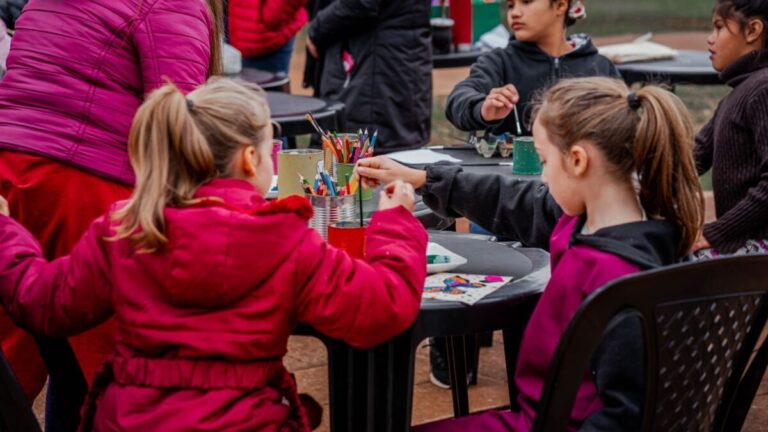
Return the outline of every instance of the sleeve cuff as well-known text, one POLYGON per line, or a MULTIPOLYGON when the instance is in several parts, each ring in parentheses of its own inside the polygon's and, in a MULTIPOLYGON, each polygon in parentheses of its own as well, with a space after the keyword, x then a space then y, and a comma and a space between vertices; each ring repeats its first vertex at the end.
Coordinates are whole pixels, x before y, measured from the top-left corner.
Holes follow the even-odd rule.
POLYGON ((704 225, 703 234, 704 238, 708 241, 713 248, 722 253, 734 253, 745 244, 745 240, 740 239, 727 232, 727 227, 717 221, 715 221, 704 225))

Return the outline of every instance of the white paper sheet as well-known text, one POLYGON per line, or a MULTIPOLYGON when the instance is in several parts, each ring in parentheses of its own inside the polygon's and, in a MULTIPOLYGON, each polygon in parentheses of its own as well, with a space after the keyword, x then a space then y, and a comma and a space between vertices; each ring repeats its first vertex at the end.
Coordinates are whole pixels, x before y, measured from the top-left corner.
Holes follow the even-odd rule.
POLYGON ((423 294, 423 298, 430 299, 459 302, 469 305, 473 304, 505 285, 513 278, 509 277, 460 274, 450 273, 439 273, 427 276, 423 294))
POLYGON ((394 160, 407 164, 429 164, 441 161, 447 161, 456 163, 461 162, 461 160, 448 155, 425 149, 420 149, 416 150, 412 150, 396 152, 385 155, 394 160))
POLYGON ((629 43, 614 44, 601 46, 598 49, 600 54, 607 57, 617 64, 644 61, 671 59, 678 57, 678 51, 663 45, 656 43, 650 41, 650 34, 647 34, 629 43))

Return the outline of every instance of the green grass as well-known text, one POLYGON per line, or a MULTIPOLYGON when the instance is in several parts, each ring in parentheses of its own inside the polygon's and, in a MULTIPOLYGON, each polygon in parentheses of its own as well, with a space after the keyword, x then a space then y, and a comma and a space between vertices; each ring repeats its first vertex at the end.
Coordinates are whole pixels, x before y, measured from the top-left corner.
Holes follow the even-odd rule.
POLYGON ((586 0, 588 17, 584 22, 577 25, 573 30, 584 31, 597 36, 606 35, 668 31, 685 31, 708 30, 710 23, 712 0, 647 0, 635 1, 613 0, 586 0))

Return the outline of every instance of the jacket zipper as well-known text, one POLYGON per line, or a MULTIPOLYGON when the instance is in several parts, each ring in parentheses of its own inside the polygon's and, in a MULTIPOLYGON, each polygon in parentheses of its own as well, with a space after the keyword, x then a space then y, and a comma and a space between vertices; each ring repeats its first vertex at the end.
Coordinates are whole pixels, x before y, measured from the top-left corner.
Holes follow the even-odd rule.
POLYGON ((552 60, 554 60, 554 66, 553 77, 555 80, 559 80, 560 76, 560 57, 556 57, 552 60))

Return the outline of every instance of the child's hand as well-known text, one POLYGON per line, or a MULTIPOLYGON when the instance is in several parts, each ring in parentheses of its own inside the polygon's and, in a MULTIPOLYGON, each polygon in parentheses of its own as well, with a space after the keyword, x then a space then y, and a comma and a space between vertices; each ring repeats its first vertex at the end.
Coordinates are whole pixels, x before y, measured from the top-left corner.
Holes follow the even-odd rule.
POLYGON ((415 199, 413 186, 400 180, 397 180, 387 185, 380 195, 379 210, 385 210, 397 207, 401 205, 412 212, 415 205, 415 199))
POLYGON ((8 216, 10 215, 8 203, 6 199, 2 196, 0 194, 0 214, 5 215, 3 216, 8 216))
POLYGON ((426 171, 410 168, 383 156, 372 157, 359 160, 355 168, 354 173, 367 187, 376 187, 380 184, 388 184, 397 180, 401 180, 408 183, 414 188, 418 188, 422 186, 426 183, 426 171))
POLYGON ((481 115, 484 121, 489 122, 493 122, 501 120, 507 117, 511 112, 519 100, 519 93, 513 84, 508 84, 502 87, 492 89, 484 101, 481 110, 481 115))
POLYGON ((692 251, 695 252, 703 249, 707 249, 712 248, 711 244, 704 238, 703 233, 700 233, 692 248, 692 251))

